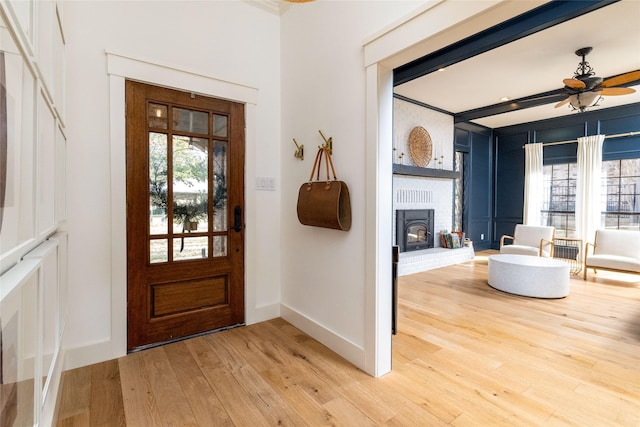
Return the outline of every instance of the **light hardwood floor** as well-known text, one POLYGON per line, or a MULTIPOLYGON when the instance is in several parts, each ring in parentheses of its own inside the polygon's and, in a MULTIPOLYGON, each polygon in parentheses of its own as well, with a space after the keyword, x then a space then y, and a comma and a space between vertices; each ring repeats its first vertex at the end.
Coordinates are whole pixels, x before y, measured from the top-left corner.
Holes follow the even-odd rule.
POLYGON ((402 426, 640 426, 640 276, 599 273, 597 279, 590 273, 589 280, 572 279, 568 298, 549 300, 513 296, 488 287, 486 252, 480 252, 474 261, 401 278, 399 285, 399 334, 393 337, 393 372, 381 378, 373 379, 282 319, 277 319, 140 352, 119 359, 65 372, 58 426, 273 426, 277 425, 402 426))

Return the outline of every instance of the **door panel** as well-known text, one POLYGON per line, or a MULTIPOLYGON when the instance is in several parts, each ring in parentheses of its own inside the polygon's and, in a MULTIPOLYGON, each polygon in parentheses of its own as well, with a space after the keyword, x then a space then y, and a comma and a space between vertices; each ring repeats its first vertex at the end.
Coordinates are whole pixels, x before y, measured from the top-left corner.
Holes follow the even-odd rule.
POLYGON ((128 81, 126 85, 127 117, 127 206, 128 320, 128 346, 130 350, 244 322, 244 225, 242 213, 244 209, 244 108, 241 104, 128 81))

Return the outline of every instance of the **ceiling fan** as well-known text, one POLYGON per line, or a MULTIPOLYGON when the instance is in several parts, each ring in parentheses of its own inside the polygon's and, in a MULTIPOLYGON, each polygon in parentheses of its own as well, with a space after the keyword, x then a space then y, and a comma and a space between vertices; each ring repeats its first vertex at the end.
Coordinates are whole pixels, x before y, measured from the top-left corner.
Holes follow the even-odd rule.
POLYGON ((569 103, 572 109, 583 112, 589 107, 597 106, 603 96, 614 96, 631 94, 636 91, 631 88, 616 86, 631 82, 640 79, 640 70, 638 70, 623 74, 604 80, 600 77, 595 76, 595 72, 584 58, 592 51, 592 47, 583 47, 574 53, 583 58, 574 74, 573 78, 569 78, 562 80, 565 85, 564 89, 569 95, 567 98, 555 105, 555 109, 569 103))

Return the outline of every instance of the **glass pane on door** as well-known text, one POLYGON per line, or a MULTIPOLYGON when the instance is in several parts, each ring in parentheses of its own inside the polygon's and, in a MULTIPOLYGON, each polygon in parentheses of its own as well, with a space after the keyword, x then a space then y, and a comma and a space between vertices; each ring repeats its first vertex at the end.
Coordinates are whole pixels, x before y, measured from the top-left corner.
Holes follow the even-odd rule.
POLYGON ((168 115, 167 113, 168 109, 166 105, 150 103, 148 109, 149 123, 149 127, 153 128, 164 129, 168 129, 168 115))
POLYGON ((227 137, 228 117, 223 115, 213 114, 213 135, 217 137, 227 137))
POLYGON ((150 196, 149 211, 149 229, 150 235, 165 234, 168 232, 167 209, 167 135, 159 133, 149 132, 149 192, 150 196))
POLYGON ((179 136, 173 136, 173 147, 173 229, 174 233, 187 233, 199 231, 208 232, 208 139, 179 136))
POLYGON ((149 243, 149 249, 150 263, 155 263, 168 262, 168 244, 167 239, 152 239, 149 243))
POLYGON ((227 236, 214 236, 213 239, 213 256, 216 257, 222 257, 227 256, 227 236))
POLYGON ((173 261, 183 260, 203 258, 207 258, 208 254, 208 238, 204 236, 202 237, 187 237, 175 238, 173 241, 173 261))
POLYGON ((214 213, 213 226, 214 231, 224 231, 228 230, 227 207, 227 142, 223 141, 214 141, 213 154, 213 209, 214 213))
POLYGON ((179 108, 173 108, 173 130, 207 135, 209 134, 208 129, 209 114, 205 112, 190 110, 179 108))

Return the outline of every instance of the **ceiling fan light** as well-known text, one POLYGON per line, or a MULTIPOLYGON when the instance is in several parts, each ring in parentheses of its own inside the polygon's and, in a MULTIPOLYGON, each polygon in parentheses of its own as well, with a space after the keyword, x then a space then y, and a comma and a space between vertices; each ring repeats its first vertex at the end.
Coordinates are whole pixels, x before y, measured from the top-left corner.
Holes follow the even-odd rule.
POLYGON ((590 106, 595 106, 600 98, 599 92, 592 91, 587 92, 583 92, 569 96, 569 102, 573 109, 583 112, 590 106))

